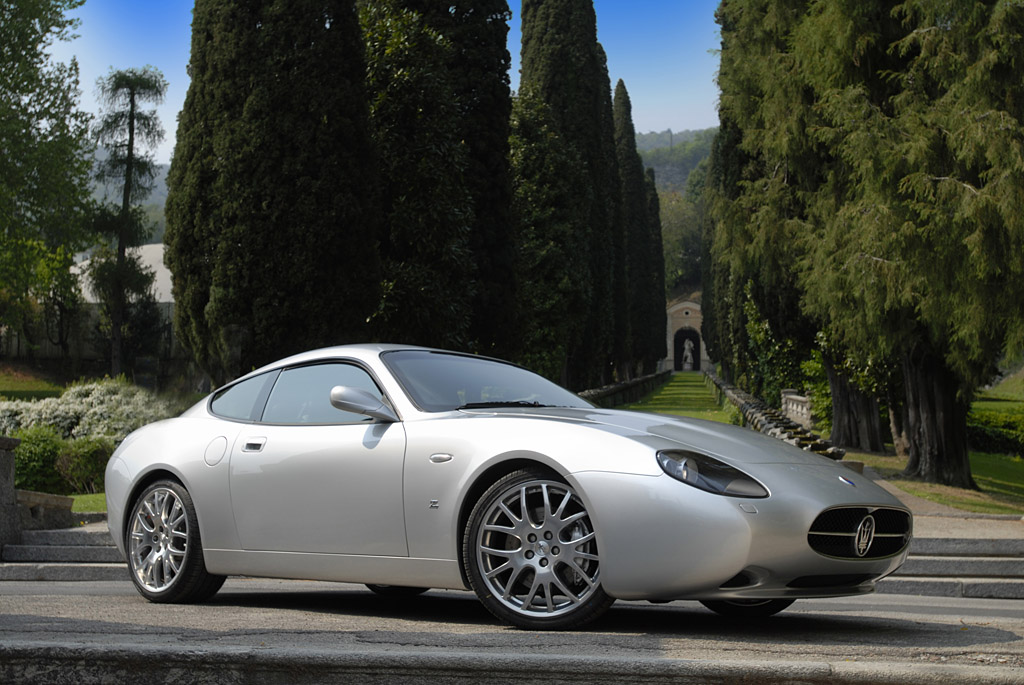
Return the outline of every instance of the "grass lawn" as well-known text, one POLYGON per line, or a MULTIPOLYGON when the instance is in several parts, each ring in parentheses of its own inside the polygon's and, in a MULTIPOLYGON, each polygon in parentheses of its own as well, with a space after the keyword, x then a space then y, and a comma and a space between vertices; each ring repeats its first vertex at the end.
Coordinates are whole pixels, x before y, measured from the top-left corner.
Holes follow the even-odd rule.
POLYGON ((921 498, 974 513, 1001 514, 1024 514, 1024 458, 1007 455, 970 452, 970 458, 973 477, 980 490, 967 490, 902 478, 900 474, 905 466, 905 460, 893 455, 885 455, 849 452, 846 459, 864 462, 897 487, 908 493, 921 498))
POLYGON ((62 387, 40 376, 39 373, 21 365, 5 363, 0 365, 0 396, 10 399, 34 399, 52 396, 59 396, 62 391, 62 387))
POLYGON ((72 513, 89 512, 106 512, 106 502, 104 493, 89 494, 73 495, 72 513))
POLYGON ((706 384, 704 375, 700 372, 678 372, 668 382, 638 402, 618 407, 624 409, 665 414, 710 420, 724 423, 737 422, 739 415, 738 411, 729 402, 719 403, 714 386, 706 384))
MULTIPOLYGON (((895 456, 850 452, 846 459, 864 462, 897 487, 913 495, 970 512, 996 514, 1024 514, 1024 459, 1010 455, 971 452, 972 473, 980 491, 965 490, 901 478, 900 474, 905 466, 905 461, 895 456)), ((676 373, 669 382, 641 401, 620 408, 707 419, 728 423, 739 413, 727 402, 725 407, 719 406, 716 393, 712 386, 706 385, 702 373, 676 373)), ((1024 411, 1024 370, 982 394, 976 405, 997 405, 1001 411, 1024 411)))

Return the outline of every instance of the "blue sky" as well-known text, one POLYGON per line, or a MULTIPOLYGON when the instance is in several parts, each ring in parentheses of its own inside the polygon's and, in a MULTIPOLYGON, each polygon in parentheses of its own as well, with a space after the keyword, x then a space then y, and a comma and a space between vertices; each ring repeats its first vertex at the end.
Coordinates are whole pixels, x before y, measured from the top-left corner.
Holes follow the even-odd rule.
MULTIPOLYGON (((607 53, 612 88, 621 77, 630 93, 635 128, 639 132, 696 129, 717 126, 717 88, 714 81, 719 59, 709 51, 719 48, 719 35, 713 16, 719 0, 594 0, 598 23, 598 37, 607 53)), ((166 163, 171 159, 178 114, 183 104, 189 81, 186 71, 190 51, 192 2, 185 0, 89 0, 73 14, 81 20, 76 41, 55 46, 53 53, 62 62, 75 55, 81 70, 82 110, 98 114, 94 93, 96 80, 111 70, 153 65, 162 71, 169 84, 166 101, 158 110, 167 137, 156 151, 157 162, 166 163)), ((513 18, 510 24, 509 49, 512 56, 512 86, 518 84, 520 29, 519 0, 509 0, 513 18)))

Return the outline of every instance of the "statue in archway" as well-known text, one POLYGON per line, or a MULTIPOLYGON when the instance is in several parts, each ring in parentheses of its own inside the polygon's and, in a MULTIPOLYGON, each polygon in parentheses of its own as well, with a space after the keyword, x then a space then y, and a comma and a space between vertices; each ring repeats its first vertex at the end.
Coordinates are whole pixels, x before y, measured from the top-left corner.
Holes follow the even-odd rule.
POLYGON ((693 371, 693 351, 694 345, 691 339, 686 339, 684 343, 683 362, 683 370, 688 371, 693 371))

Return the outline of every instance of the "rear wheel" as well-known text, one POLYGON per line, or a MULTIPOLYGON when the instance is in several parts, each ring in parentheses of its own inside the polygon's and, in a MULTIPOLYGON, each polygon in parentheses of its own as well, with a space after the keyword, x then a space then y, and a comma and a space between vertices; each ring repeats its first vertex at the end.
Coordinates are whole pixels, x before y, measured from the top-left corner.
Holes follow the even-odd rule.
POLYGON ((164 480, 150 485, 134 502, 126 535, 126 547, 131 578, 138 591, 150 601, 160 603, 187 603, 205 600, 217 592, 225 581, 225 577, 208 573, 205 566, 197 518, 192 500, 186 489, 176 481, 164 480))
POLYGON ((721 615, 736 618, 752 618, 767 617, 782 611, 790 606, 796 600, 790 599, 770 599, 760 600, 755 599, 751 600, 702 600, 701 603, 707 608, 721 615))
POLYGON ((578 627, 602 615, 615 600, 605 593, 600 583, 600 560, 597 535, 586 507, 572 487, 548 473, 532 469, 514 472, 500 479, 485 492, 472 511, 464 539, 463 552, 471 585, 485 607, 500 619, 521 628, 558 630, 578 627))

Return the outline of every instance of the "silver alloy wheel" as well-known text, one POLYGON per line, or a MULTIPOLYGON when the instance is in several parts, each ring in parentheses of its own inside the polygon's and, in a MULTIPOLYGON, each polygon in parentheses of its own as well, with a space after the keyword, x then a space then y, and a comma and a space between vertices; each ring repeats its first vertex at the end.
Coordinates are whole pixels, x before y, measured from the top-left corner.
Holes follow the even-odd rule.
POLYGON ((153 592, 160 592, 170 587, 181 573, 188 549, 189 536, 187 512, 177 494, 169 488, 156 488, 139 501, 133 514, 133 521, 129 536, 129 559, 132 572, 142 586, 153 592))
POLYGON ((484 514, 476 539, 476 554, 484 581, 495 598, 505 606, 520 615, 544 618, 568 613, 584 604, 599 590, 599 559, 595 534, 589 515, 580 499, 568 485, 550 480, 531 480, 511 486, 494 500, 484 514))

